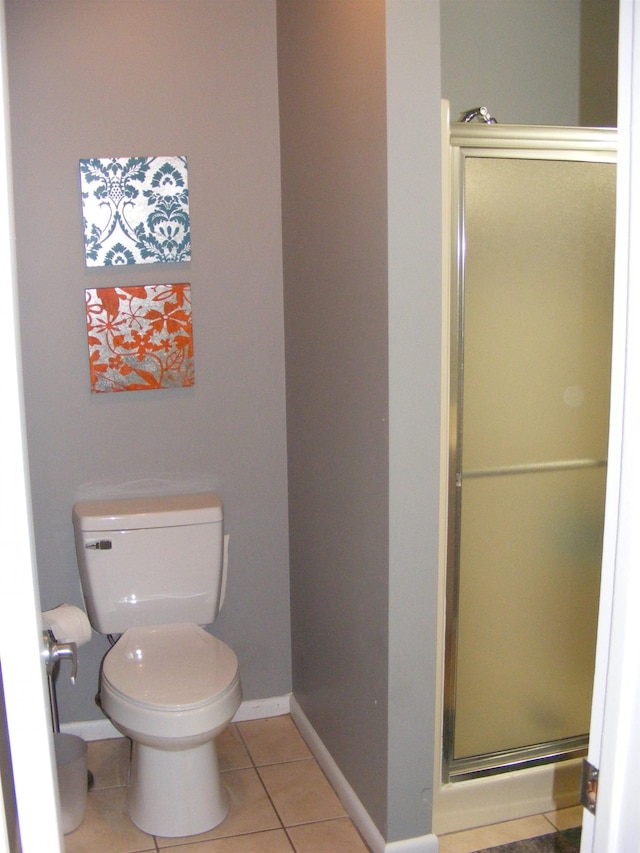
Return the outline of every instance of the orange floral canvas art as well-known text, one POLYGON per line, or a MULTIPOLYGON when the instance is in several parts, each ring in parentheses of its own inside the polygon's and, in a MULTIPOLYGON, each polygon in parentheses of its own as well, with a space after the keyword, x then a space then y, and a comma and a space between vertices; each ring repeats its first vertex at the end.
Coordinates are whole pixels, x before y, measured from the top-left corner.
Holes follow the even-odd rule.
POLYGON ((93 392, 137 391, 190 386, 194 384, 193 344, 190 284, 178 284, 87 289, 85 293, 89 351, 91 386, 93 392))

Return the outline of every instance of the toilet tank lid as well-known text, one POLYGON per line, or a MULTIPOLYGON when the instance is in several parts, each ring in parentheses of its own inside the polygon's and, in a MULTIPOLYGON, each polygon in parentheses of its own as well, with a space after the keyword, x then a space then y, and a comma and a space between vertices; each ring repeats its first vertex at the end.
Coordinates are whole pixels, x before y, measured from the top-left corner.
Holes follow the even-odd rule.
POLYGON ((96 500, 77 502, 73 508, 73 523, 77 529, 87 531, 144 529, 159 527, 178 526, 222 522, 222 501, 216 495, 209 493, 200 494, 96 500))

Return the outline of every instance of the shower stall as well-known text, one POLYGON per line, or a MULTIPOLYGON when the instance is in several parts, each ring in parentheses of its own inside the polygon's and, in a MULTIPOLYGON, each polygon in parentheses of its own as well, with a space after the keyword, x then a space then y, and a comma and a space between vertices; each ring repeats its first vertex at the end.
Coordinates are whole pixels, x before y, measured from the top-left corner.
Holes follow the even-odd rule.
POLYGON ((612 130, 507 126, 492 122, 487 124, 453 123, 450 127, 450 272, 448 452, 446 577, 443 584, 444 658, 441 745, 441 786, 435 798, 434 828, 442 832, 577 804, 581 758, 586 752, 591 707, 606 478, 613 295, 616 133, 612 130))

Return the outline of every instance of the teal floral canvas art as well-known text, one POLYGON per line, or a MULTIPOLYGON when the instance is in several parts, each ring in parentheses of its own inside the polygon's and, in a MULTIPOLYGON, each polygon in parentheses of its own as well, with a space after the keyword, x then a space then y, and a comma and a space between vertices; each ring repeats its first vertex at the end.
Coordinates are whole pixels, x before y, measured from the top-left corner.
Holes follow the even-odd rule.
POLYGON ((94 158, 80 160, 80 172, 86 265, 91 266, 107 266, 152 263, 182 262, 191 260, 189 201, 186 156, 164 157, 94 158))

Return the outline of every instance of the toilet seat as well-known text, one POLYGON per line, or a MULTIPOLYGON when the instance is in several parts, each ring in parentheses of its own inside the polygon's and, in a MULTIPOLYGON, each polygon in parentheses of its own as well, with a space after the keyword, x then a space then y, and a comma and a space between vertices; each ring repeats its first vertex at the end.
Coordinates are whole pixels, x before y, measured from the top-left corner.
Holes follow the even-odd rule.
POLYGON ((104 686, 123 700, 140 708, 165 712, 177 712, 194 711, 219 702, 226 693, 235 689, 239 676, 237 658, 233 651, 224 643, 194 623, 180 623, 128 628, 104 658, 102 677, 104 686))

